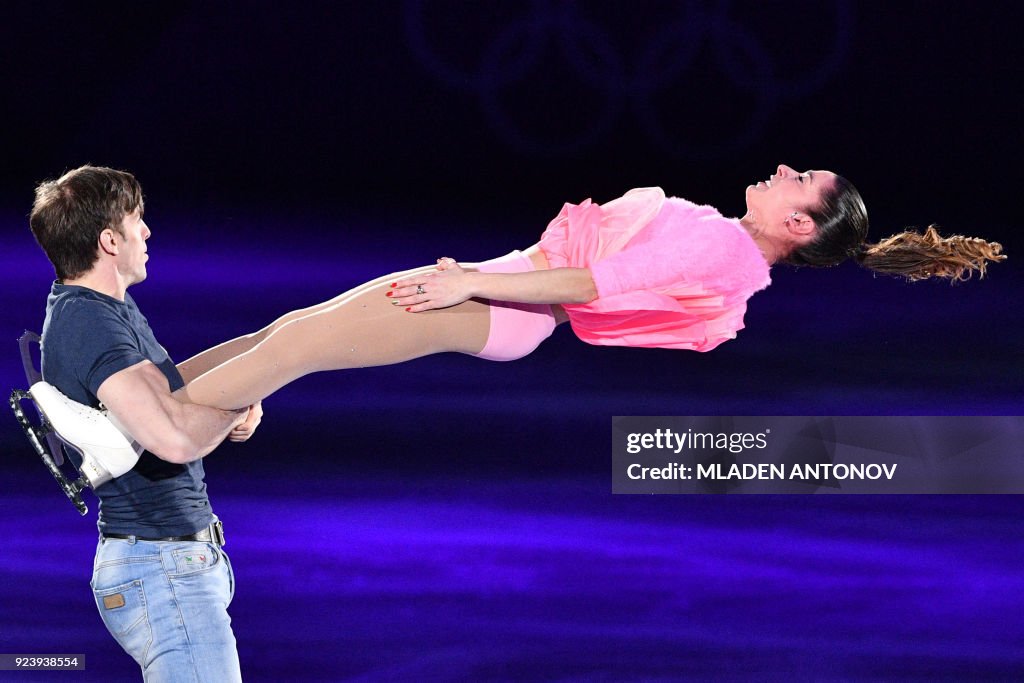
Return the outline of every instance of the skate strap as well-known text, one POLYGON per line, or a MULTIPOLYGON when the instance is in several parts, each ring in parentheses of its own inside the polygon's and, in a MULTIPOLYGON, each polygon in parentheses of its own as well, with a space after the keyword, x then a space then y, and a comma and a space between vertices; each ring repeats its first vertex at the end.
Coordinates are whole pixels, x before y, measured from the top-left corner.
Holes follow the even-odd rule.
MULTIPOLYGON (((25 375, 30 387, 41 380, 41 371, 36 369, 32 354, 31 345, 36 344, 41 350, 41 339, 40 335, 26 329, 18 340, 25 375)), ((48 433, 45 437, 51 456, 58 467, 64 464, 63 446, 59 438, 54 433, 48 433)))
POLYGON ((40 336, 33 332, 26 330, 18 340, 20 349, 23 366, 29 386, 30 386, 41 380, 41 374, 35 367, 32 357, 30 345, 33 343, 40 344, 40 336))

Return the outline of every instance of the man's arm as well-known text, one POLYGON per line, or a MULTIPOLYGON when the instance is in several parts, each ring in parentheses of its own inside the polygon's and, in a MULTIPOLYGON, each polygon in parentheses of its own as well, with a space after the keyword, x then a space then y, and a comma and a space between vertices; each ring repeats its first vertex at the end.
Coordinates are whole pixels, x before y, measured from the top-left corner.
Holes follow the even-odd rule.
POLYGON ((113 374, 101 383, 96 395, 129 432, 139 444, 162 459, 174 463, 187 463, 203 457, 217 447, 234 428, 245 420, 248 409, 226 411, 205 406, 181 403, 172 396, 165 375, 150 361, 144 361, 113 374))

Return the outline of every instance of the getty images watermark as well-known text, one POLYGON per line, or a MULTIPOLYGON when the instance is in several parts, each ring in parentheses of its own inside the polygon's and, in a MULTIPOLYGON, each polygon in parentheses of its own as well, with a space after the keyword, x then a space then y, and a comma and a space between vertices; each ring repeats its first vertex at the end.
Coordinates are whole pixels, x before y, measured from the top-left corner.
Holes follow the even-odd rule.
POLYGON ((961 417, 895 416, 873 417, 669 417, 635 416, 613 418, 613 493, 1024 493, 1024 418, 1017 416, 961 417))

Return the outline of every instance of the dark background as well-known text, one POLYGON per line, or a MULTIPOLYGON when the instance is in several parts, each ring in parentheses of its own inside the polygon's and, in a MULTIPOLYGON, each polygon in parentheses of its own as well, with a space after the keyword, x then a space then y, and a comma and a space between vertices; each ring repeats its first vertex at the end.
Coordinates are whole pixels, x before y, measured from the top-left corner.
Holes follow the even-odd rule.
POLYGON ((650 184, 741 214, 742 187, 767 175, 777 163, 838 170, 856 183, 868 202, 878 235, 908 224, 937 223, 1006 239, 1013 212, 1020 64, 1010 5, 907 3, 701 3, 667 2, 601 3, 336 3, 192 3, 17 6, 5 9, 2 82, 6 100, 2 195, 12 209, 25 210, 34 183, 86 161, 128 168, 144 181, 154 219, 175 207, 230 206, 291 212, 306 208, 410 211, 415 216, 465 215, 477 231, 502 234, 490 224, 495 214, 534 218, 515 237, 529 241, 562 201, 616 197, 629 187, 650 184))
MULTIPOLYGON (((2 299, 1 387, 23 386, 14 341, 23 329, 39 329, 52 271, 26 228, 34 184, 87 162, 132 170, 143 183, 151 229, 149 279, 131 290, 162 342, 177 360, 378 275, 450 256, 481 261, 532 244, 565 201, 606 201, 645 184, 740 216, 745 186, 771 174, 778 163, 839 171, 857 185, 869 206, 874 241, 907 226, 928 225, 1002 242, 1009 257, 986 278, 955 286, 877 278, 849 263, 823 272, 773 268, 773 286, 750 300, 746 331, 711 354, 587 347, 562 328, 533 355, 509 365, 438 356, 395 367, 305 378, 268 399, 262 431, 245 447, 229 446, 207 461, 211 499, 226 522, 240 588, 232 607, 246 678, 317 680, 732 677, 959 678, 967 671, 993 681, 1010 677, 1019 664, 1021 532, 1017 497, 612 498, 609 432, 613 415, 1021 414, 1020 123, 1020 20, 1012 3, 343 2, 339 3, 178 3, 20 4, 0 9, 2 299)), ((88 652, 95 681, 133 676, 133 665, 103 632, 87 589, 95 513, 80 521, 33 457, 13 420, 1 421, 5 533, 12 543, 0 643, 3 652, 88 652)))

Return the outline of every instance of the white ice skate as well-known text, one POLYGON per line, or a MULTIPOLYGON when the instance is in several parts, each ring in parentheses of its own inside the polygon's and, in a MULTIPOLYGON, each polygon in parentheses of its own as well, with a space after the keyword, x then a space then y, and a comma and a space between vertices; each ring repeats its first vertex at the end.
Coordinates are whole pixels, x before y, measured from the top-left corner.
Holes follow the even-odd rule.
POLYGON ((82 455, 81 472, 93 489, 131 470, 138 461, 141 450, 137 451, 132 442, 112 421, 106 411, 98 410, 71 400, 45 381, 40 381, 31 386, 29 394, 43 414, 55 433, 66 443, 77 449, 82 455))
POLYGON ((31 386, 28 392, 16 390, 11 394, 10 405, 35 450, 68 497, 83 515, 88 511, 79 493, 86 487, 96 488, 116 477, 123 475, 135 466, 143 449, 117 423, 109 413, 75 402, 41 379, 31 360, 29 349, 30 344, 39 342, 39 336, 27 331, 20 340, 23 360, 27 377, 31 386), (69 481, 60 468, 64 462, 62 447, 73 450, 81 455, 80 477, 75 481, 69 481), (32 425, 22 410, 21 401, 31 398, 42 421, 37 425, 32 425))

